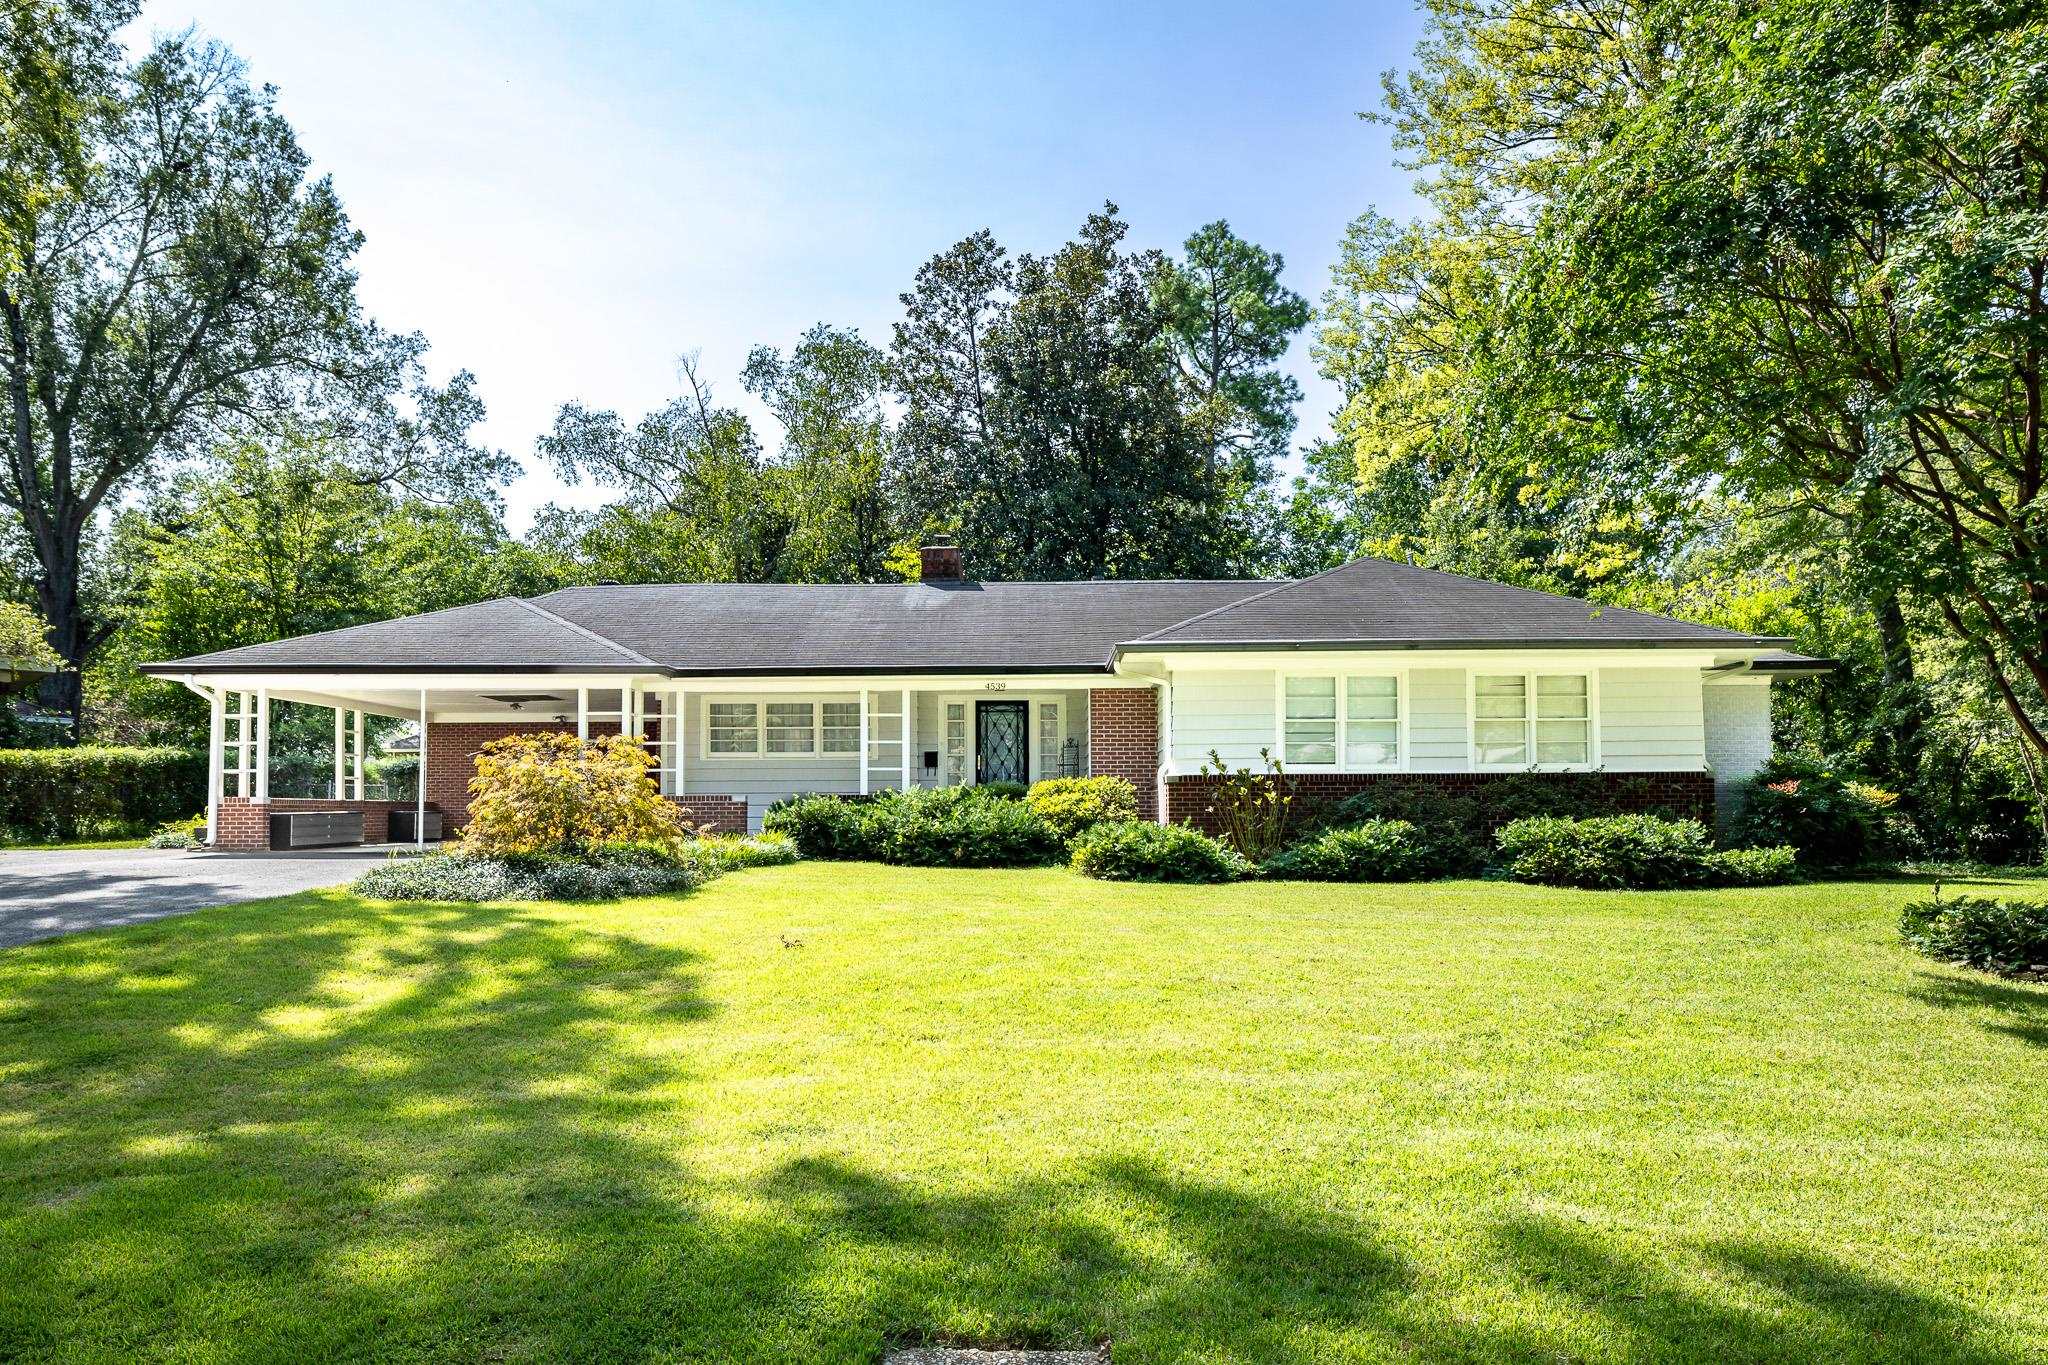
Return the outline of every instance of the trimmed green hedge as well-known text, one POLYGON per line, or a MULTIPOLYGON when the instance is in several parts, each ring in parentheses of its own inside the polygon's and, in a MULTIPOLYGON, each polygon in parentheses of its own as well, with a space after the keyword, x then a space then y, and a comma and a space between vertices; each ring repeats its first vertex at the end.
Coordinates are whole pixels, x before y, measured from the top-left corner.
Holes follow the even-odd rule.
POLYGON ((1764 849, 1716 850, 1705 827, 1694 820, 1668 820, 1644 814, 1580 819, 1541 817, 1514 821, 1495 835, 1506 871, 1517 881, 1590 889, 1654 889, 1696 886, 1759 886, 1791 881, 1796 871, 1793 851, 1786 846, 1764 849))
POLYGON ((1062 841, 1024 802, 996 785, 889 792, 862 801, 821 794, 796 797, 771 807, 764 820, 764 831, 787 836, 807 858, 873 860, 902 865, 957 867, 1039 866, 1059 858, 1062 841))
POLYGON ((140 833, 205 806, 205 754, 168 748, 82 747, 0 751, 0 828, 10 840, 62 842, 85 837, 140 833))
POLYGON ((1457 861, 1446 861, 1436 844, 1422 836, 1413 824, 1404 820, 1370 819, 1355 825, 1326 830, 1286 849, 1267 860, 1262 869, 1266 876, 1288 880, 1359 882, 1383 882, 1429 880, 1452 875, 1460 869, 1457 861))
POLYGON ((1188 883, 1227 883, 1253 874, 1255 868, 1229 845, 1182 824, 1159 825, 1140 821, 1111 821, 1089 827, 1074 843, 1071 864, 1076 871, 1096 879, 1188 883))

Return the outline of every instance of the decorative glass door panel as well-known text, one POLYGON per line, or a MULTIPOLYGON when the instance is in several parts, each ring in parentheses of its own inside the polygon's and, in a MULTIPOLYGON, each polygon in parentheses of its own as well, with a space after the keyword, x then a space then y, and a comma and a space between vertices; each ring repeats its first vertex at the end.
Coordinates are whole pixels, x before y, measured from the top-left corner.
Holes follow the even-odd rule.
POLYGON ((1023 701, 982 701, 977 703, 977 781, 983 784, 1001 782, 1029 783, 1028 703, 1023 701))
POLYGON ((942 785, 953 786, 964 785, 968 780, 969 742, 967 715, 967 704, 963 701, 949 701, 944 704, 944 726, 941 779, 942 785))

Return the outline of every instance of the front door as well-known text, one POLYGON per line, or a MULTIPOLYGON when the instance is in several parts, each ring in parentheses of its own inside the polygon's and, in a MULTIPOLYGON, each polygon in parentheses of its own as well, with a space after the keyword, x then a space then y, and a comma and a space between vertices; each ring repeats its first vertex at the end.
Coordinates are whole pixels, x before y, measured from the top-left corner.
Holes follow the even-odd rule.
POLYGON ((976 703, 977 782, 983 784, 999 782, 1029 783, 1028 717, 1029 703, 1025 701, 984 701, 976 703))

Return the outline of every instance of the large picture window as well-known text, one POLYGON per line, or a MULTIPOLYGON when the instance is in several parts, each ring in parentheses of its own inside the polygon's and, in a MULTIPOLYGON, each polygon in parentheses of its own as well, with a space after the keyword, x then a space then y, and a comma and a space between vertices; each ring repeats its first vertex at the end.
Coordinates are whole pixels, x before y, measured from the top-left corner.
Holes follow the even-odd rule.
POLYGON ((1401 687, 1398 675, 1295 675, 1282 680, 1281 754, 1287 766, 1355 771, 1398 768, 1401 763, 1400 737, 1401 687))
POLYGON ((861 745, 861 707, 858 701, 809 698, 766 698, 758 700, 706 700, 704 713, 703 754, 707 757, 750 757, 787 758, 826 755, 859 756, 861 745))
POLYGON ((1591 682, 1586 674, 1477 674, 1473 682, 1473 759, 1476 767, 1585 767, 1592 762, 1591 682))

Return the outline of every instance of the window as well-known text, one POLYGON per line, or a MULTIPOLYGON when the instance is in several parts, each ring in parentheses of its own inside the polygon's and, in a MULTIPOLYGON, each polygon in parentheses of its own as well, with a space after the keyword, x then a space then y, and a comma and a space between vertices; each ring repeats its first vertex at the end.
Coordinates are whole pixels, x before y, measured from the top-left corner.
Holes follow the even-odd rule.
POLYGON ((1475 765, 1482 767, 1556 767, 1588 765, 1592 760, 1589 676, 1583 674, 1476 675, 1473 688, 1473 752, 1475 765))
POLYGON ((779 755, 804 755, 816 752, 815 704, 806 702, 769 702, 766 707, 766 753, 779 755))
POLYGON ((861 732, 861 705, 857 702, 833 702, 821 703, 822 716, 823 752, 855 754, 860 752, 861 732))
POLYGON ((1061 776, 1061 704, 1054 700, 1040 701, 1038 708, 1039 726, 1039 775, 1042 779, 1061 776))
POLYGON ((1590 761, 1590 727, 1588 678, 1583 675, 1539 675, 1536 680, 1536 707, 1535 736, 1538 765, 1562 764, 1567 765, 1584 764, 1590 761))
POLYGON ((1349 770, 1398 766, 1400 762, 1399 741, 1399 678, 1392 676, 1358 676, 1345 679, 1344 767, 1349 770))
POLYGON ((1474 680, 1474 762, 1481 766, 1526 766, 1528 762, 1527 727, 1527 679, 1521 675, 1479 675, 1474 680))
POLYGON ((1401 765, 1400 680, 1396 675, 1333 675, 1285 677, 1282 688, 1281 756, 1287 765, 1348 771, 1397 768, 1401 765))
MULTIPOLYGON (((755 700, 706 700, 703 748, 707 757, 797 758, 830 755, 859 756, 862 744, 862 706, 856 700, 774 697, 755 700)), ((878 735, 901 722, 893 714, 879 711, 869 718, 878 735)))
POLYGON ((759 752, 758 706, 753 702, 714 702, 707 705, 707 736, 708 752, 713 755, 753 755, 759 752))
POLYGON ((1283 755, 1287 765, 1335 766, 1337 762, 1337 678, 1331 677, 1289 677, 1284 684, 1283 755))

